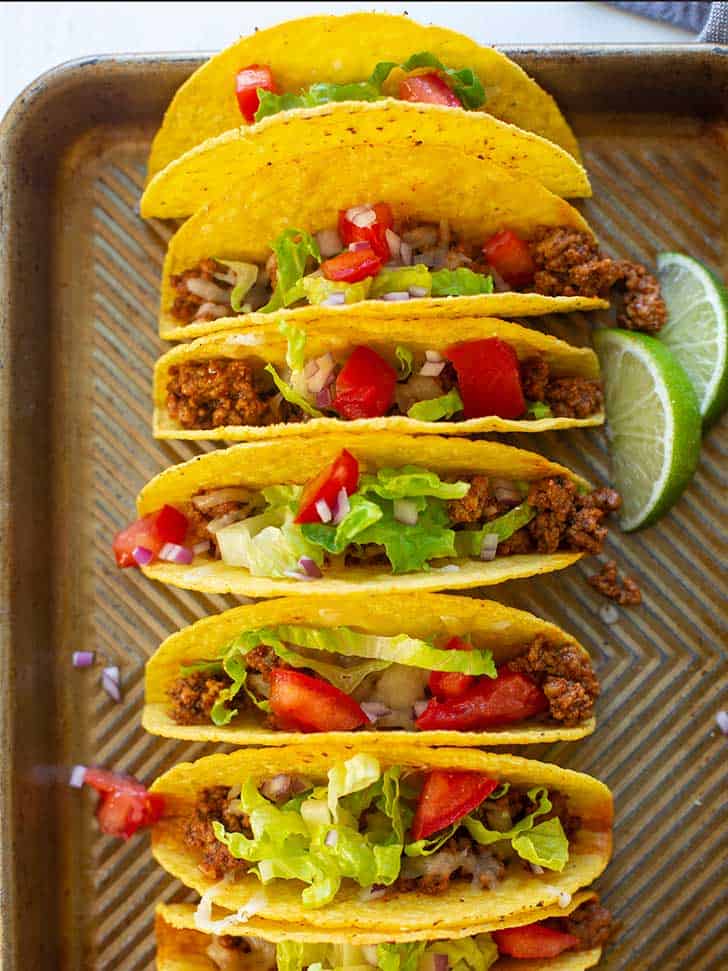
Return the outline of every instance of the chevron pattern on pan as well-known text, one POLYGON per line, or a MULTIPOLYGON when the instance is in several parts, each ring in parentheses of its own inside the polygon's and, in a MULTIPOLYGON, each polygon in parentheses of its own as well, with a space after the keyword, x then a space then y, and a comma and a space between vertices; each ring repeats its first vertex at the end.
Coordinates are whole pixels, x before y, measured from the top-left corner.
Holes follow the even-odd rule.
MULTIPOLYGON (((602 964, 612 971, 717 968, 725 958, 725 912, 720 906, 719 868, 728 838, 717 820, 726 747, 714 721, 728 667, 720 639, 725 637, 725 599, 720 581, 725 549, 720 529, 725 485, 725 422, 707 436, 698 475, 678 507, 657 526, 638 536, 613 535, 607 553, 638 579, 645 598, 641 609, 620 611, 618 623, 608 626, 599 617, 602 601, 584 580, 598 568, 594 560, 580 563, 567 573, 507 584, 486 594, 540 614, 572 631, 596 656, 604 684, 598 733, 579 743, 534 747, 530 754, 597 774, 615 790, 617 812, 615 857, 600 885, 607 902, 625 924, 619 941, 602 964)), ((150 435, 150 372, 162 346, 156 336, 158 282, 169 226, 143 223, 136 215, 146 146, 130 141, 94 159, 85 175, 92 204, 92 227, 86 255, 94 292, 84 323, 90 344, 93 391, 85 473, 92 486, 94 520, 87 568, 93 575, 92 619, 97 650, 122 669, 124 704, 116 705, 97 687, 84 713, 89 760, 151 779, 177 761, 199 758, 206 746, 159 741, 140 729, 144 663, 164 635, 203 616, 236 604, 234 597, 201 595, 152 585, 135 571, 117 572, 109 557, 109 538, 132 515, 135 492, 160 468, 216 447, 207 443, 155 442, 150 435)), ((647 137, 628 134, 582 140, 595 194, 583 207, 608 251, 650 262, 658 249, 683 249, 717 267, 721 259, 721 203, 726 196, 719 177, 726 158, 707 134, 681 133, 647 137)), ((85 813, 84 845, 90 844, 91 898, 84 903, 91 967, 108 971, 140 971, 153 968, 152 916, 156 901, 184 897, 184 892, 154 865, 144 838, 121 844, 98 835, 85 813)), ((598 482, 608 477, 608 453, 603 433, 591 430, 564 435, 511 436, 512 443, 542 451, 598 482)), ((588 341, 589 325, 584 315, 569 320, 550 318, 539 325, 579 344, 588 341)))

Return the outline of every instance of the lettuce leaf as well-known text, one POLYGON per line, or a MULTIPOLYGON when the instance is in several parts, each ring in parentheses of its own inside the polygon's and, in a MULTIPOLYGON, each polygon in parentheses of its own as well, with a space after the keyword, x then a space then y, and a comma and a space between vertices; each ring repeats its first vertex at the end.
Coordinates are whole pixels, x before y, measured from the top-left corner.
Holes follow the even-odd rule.
POLYGON ((287 338, 287 344, 286 365, 293 371, 302 371, 305 366, 305 349, 307 337, 306 331, 289 322, 281 321, 278 326, 279 332, 287 338))
POLYGON ((332 281, 323 276, 308 275, 303 278, 302 283, 304 294, 311 305, 320 305, 334 293, 343 293, 345 298, 344 303, 349 304, 357 303, 368 298, 372 287, 372 278, 370 277, 355 283, 348 283, 340 281, 332 281))
POLYGON ((487 971, 497 960, 499 955, 498 948, 490 934, 486 933, 455 940, 434 942, 428 946, 426 953, 439 954, 446 954, 449 960, 449 971, 487 971))
POLYGON ((284 399, 299 408, 311 417, 317 418, 323 417, 323 413, 312 405, 302 394, 297 391, 287 382, 280 377, 273 364, 270 363, 263 369, 271 375, 276 387, 284 399))
POLYGON ((493 277, 477 273, 465 267, 460 267, 454 270, 442 269, 432 272, 431 277, 431 296, 434 297, 488 294, 493 292, 493 277))
POLYGON ((236 313, 247 312, 248 308, 243 304, 244 299, 257 280, 259 269, 255 264, 245 262, 224 260, 220 259, 219 262, 231 268, 236 276, 236 282, 230 294, 231 307, 236 313))
POLYGON ((407 412, 408 417, 416 420, 433 422, 445 418, 449 418, 463 410, 463 403, 457 388, 453 388, 447 394, 415 403, 407 412))
POLYGON ((474 110, 482 107, 486 99, 484 88, 479 78, 471 68, 458 69, 446 68, 439 59, 429 52, 414 53, 402 66, 403 70, 409 72, 419 68, 426 67, 433 68, 446 76, 449 80, 451 88, 466 109, 474 110))
POLYGON ((547 418, 553 417, 553 413, 549 405, 543 402, 537 401, 528 402, 528 405, 526 414, 537 420, 547 418))
POLYGON ((300 529, 307 540, 320 546, 328 552, 338 556, 353 542, 358 542, 357 537, 370 526, 382 518, 383 512, 380 506, 375 502, 366 499, 361 493, 357 492, 350 499, 350 507, 349 511, 339 524, 335 526, 319 523, 303 524, 300 529))
POLYGON ((418 497, 431 497, 447 500, 464 498, 470 487, 467 482, 461 481, 451 483, 442 481, 437 473, 415 466, 406 465, 399 468, 381 468, 375 475, 365 474, 361 476, 358 494, 374 494, 383 499, 395 500, 400 499, 410 499, 418 497))
POLYGON ((503 515, 487 523, 480 530, 463 530, 456 532, 456 545, 458 556, 467 557, 479 557, 484 538, 488 534, 497 534, 499 542, 506 540, 519 529, 526 525, 535 517, 537 510, 524 501, 503 515))
POLYGON ((413 351, 399 344, 396 348, 395 353, 398 363, 397 367, 398 381, 404 381, 411 375, 413 366, 413 351))
POLYGON ((373 279, 370 295, 372 299, 378 298, 389 292, 400 292, 407 291, 412 287, 420 288, 426 291, 425 295, 429 297, 432 280, 432 276, 428 267, 422 264, 389 269, 382 269, 373 279))
POLYGON ((271 246, 277 260, 276 286, 272 296, 268 303, 259 310, 264 314, 289 306, 304 297, 303 280, 308 259, 313 258, 317 265, 321 262, 320 250, 314 237, 306 231, 299 230, 291 227, 283 231, 271 246))
POLYGON ((380 88, 373 85, 368 81, 337 84, 333 83, 316 83, 300 94, 278 94, 258 88, 259 106, 255 114, 255 122, 283 111, 311 107, 331 102, 350 101, 378 101, 382 96, 380 88))
POLYGON ((449 519, 443 500, 427 499, 425 507, 418 517, 417 523, 413 525, 404 525, 394 518, 393 503, 387 500, 381 501, 383 515, 380 520, 359 534, 356 542, 363 545, 371 543, 383 546, 395 574, 429 570, 429 560, 455 556, 455 533, 449 526, 449 519))
POLYGON ((406 943, 385 943, 377 946, 377 960, 378 968, 382 971, 418 971, 418 967, 427 947, 428 941, 417 941, 406 943))

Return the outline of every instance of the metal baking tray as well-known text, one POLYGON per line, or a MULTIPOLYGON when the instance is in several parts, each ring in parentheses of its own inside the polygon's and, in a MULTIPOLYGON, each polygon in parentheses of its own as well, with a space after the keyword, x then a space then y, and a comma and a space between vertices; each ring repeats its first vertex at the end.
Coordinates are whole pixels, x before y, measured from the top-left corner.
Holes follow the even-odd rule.
MULTIPOLYGON (((181 891, 152 861, 146 837, 120 843, 96 833, 91 796, 66 787, 72 763, 101 763, 150 780, 177 761, 203 755, 204 746, 160 741, 140 729, 144 662, 166 634, 236 600, 158 587, 134 571, 116 571, 109 539, 132 514, 135 492, 156 471, 212 445, 153 441, 151 434, 151 368, 160 348, 155 322, 160 268, 169 226, 142 223, 137 214, 146 150, 171 94, 200 62, 199 56, 97 57, 63 66, 40 78, 18 98, 0 130, 1 430, 2 700, 0 960, 5 971, 68 969, 134 971, 153 967, 152 915, 156 901, 177 898, 181 891), (101 691, 98 669, 75 671, 69 657, 76 648, 96 649, 122 668, 124 703, 116 705, 101 691)), ((606 552, 639 579, 645 603, 607 626, 599 616, 604 602, 585 582, 594 560, 562 573, 488 589, 487 594, 538 613, 574 632, 595 654, 604 684, 597 734, 579 743, 542 748, 530 753, 594 773, 615 789, 617 814, 615 856, 599 887, 625 926, 604 962, 603 968, 708 971, 728 964, 720 869, 728 837, 721 810, 727 742, 715 726, 728 664, 721 645, 726 619, 724 534, 727 422, 706 436, 698 475, 676 509, 657 526, 639 535, 613 537, 606 552)), ((659 249, 683 249, 726 274, 728 267, 728 47, 565 47, 507 51, 555 95, 579 134, 595 192, 583 209, 607 247, 622 256, 650 261, 659 249)), ((602 431, 522 436, 519 444, 544 451, 589 477, 606 477, 608 456, 602 431)), ((580 319, 555 329, 585 339, 588 326, 580 319)))

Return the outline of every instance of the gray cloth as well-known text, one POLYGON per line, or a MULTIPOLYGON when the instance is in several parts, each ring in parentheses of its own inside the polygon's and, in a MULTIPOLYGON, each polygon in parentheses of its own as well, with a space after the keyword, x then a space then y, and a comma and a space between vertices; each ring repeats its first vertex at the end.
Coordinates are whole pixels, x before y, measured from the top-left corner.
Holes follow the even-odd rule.
POLYGON ((615 2, 613 5, 642 16, 675 24, 694 32, 700 41, 711 43, 728 43, 728 2, 615 2))

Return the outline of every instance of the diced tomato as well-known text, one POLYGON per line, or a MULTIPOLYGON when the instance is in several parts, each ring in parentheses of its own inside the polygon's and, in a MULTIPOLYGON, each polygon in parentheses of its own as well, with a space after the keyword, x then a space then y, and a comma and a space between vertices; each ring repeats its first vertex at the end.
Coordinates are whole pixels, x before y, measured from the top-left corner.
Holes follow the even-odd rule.
POLYGON ((376 352, 365 346, 358 346, 352 353, 344 365, 336 380, 336 393, 331 406, 344 418, 348 419, 381 417, 386 414, 393 402, 397 377, 396 371, 376 352))
POLYGON ((509 284, 515 288, 525 287, 533 281, 535 270, 535 266, 529 250, 528 243, 511 230, 506 229, 495 234, 486 241, 483 246, 483 253, 490 266, 509 284))
POLYGON ((402 79, 399 88, 399 100, 443 105, 455 107, 462 107, 462 103, 445 81, 436 73, 415 75, 402 79))
POLYGON ((359 282, 378 273, 382 267, 382 259, 370 248, 356 251, 345 251, 336 256, 321 263, 321 269, 325 277, 331 281, 352 283, 359 282))
POLYGON ((177 509, 169 504, 160 509, 136 521, 116 534, 113 541, 113 549, 118 567, 124 568, 138 565, 132 555, 134 548, 142 547, 157 555, 165 544, 169 543, 183 545, 188 527, 187 518, 177 509))
POLYGON ((421 730, 434 730, 443 729, 467 731, 478 731, 522 721, 541 713, 548 708, 548 702, 542 690, 529 675, 501 668, 495 680, 485 677, 479 678, 476 684, 463 695, 443 702, 433 699, 414 724, 421 730))
POLYGON ((498 786, 498 781, 475 772, 434 770, 427 774, 418 802, 412 827, 412 840, 418 841, 446 828, 466 815, 482 803, 498 786))
POLYGON ((369 243, 372 250, 381 260, 386 261, 390 256, 390 249, 386 237, 386 229, 392 229, 393 223, 393 216, 391 208, 385 203, 378 203, 371 207, 376 215, 375 221, 369 226, 359 226, 346 215, 351 210, 340 210, 338 218, 338 232, 343 243, 347 246, 351 243, 365 241, 369 243))
MULTIPOLYGON (((434 697, 440 700, 455 698, 461 695, 476 683, 478 677, 455 672, 449 672, 433 671, 430 675, 428 682, 429 690, 434 697)), ((472 651, 472 645, 458 636, 452 636, 444 646, 443 650, 451 650, 472 651)))
POLYGON ((547 959, 556 957, 564 951, 577 947, 581 943, 576 936, 555 930, 540 923, 535 923, 518 927, 514 927, 493 931, 492 934, 500 954, 522 959, 547 959))
POLYGON ((518 358, 511 345, 496 337, 479 340, 463 342, 446 349, 445 356, 454 363, 458 378, 458 388, 463 401, 465 418, 496 416, 507 419, 521 417, 527 409, 522 389, 518 358))
POLYGON ((275 668, 270 674, 270 706, 280 727, 287 730, 306 732, 337 731, 350 731, 367 723, 367 716, 355 700, 328 682, 293 669, 275 668))
POLYGON ((258 65, 254 64, 240 70, 236 76, 236 94, 240 112, 249 124, 253 124, 255 120, 255 114, 259 106, 259 100, 258 89, 262 89, 272 92, 277 92, 277 87, 269 67, 265 65, 258 65))
POLYGON ((350 495, 356 491, 359 479, 359 465, 355 457, 345 448, 331 464, 304 486, 295 523, 314 523, 322 521, 315 504, 320 500, 324 500, 331 509, 333 507, 342 488, 350 495))
POLYGON ((119 774, 102 769, 92 767, 85 770, 84 783, 90 785, 101 795, 96 814, 102 832, 112 836, 128 839, 140 828, 150 826, 161 818, 164 808, 164 799, 161 794, 149 792, 145 786, 133 777, 119 774))

